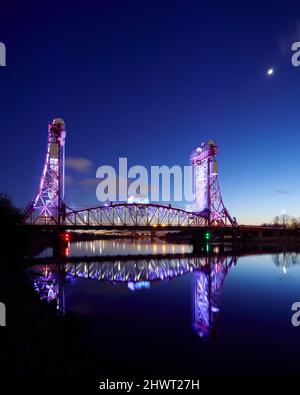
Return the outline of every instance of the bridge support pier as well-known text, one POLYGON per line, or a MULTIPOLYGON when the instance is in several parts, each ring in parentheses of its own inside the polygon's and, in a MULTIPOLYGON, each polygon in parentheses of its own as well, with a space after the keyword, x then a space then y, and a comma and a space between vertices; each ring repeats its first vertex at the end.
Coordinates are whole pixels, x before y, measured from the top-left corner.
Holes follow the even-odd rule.
POLYGON ((192 243, 193 249, 193 254, 198 254, 203 253, 203 244, 198 241, 198 242, 195 240, 194 239, 192 243))
POLYGON ((157 236, 156 230, 151 230, 151 235, 150 233, 151 241, 152 242, 154 242, 156 240, 157 236))
POLYGON ((60 232, 55 232, 53 239, 53 257, 58 259, 62 257, 64 257, 68 255, 69 247, 69 237, 70 237, 69 233, 58 231, 60 232))

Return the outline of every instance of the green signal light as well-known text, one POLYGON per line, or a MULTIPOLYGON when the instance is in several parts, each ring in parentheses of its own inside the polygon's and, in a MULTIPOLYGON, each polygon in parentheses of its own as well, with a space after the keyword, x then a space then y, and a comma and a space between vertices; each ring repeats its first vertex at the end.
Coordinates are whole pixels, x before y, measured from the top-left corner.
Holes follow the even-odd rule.
POLYGON ((205 240, 210 240, 212 235, 211 232, 207 232, 209 231, 205 232, 204 236, 205 240))

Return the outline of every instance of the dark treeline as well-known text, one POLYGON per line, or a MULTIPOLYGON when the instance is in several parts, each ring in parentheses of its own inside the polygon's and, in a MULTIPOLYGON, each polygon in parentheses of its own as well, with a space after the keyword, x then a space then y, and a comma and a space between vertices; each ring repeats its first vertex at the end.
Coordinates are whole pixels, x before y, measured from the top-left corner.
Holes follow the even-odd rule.
POLYGON ((299 229, 300 227, 300 218, 295 217, 287 214, 282 214, 274 217, 273 221, 270 223, 263 223, 262 226, 279 227, 290 228, 295 229, 299 229))
POLYGON ((8 195, 4 193, 0 193, 0 224, 1 228, 0 247, 0 259, 1 269, 8 269, 12 271, 16 269, 16 265, 11 265, 9 257, 12 256, 17 264, 21 261, 15 258, 21 258, 23 249, 23 239, 21 233, 20 225, 21 221, 21 214, 19 210, 13 205, 11 200, 8 195))

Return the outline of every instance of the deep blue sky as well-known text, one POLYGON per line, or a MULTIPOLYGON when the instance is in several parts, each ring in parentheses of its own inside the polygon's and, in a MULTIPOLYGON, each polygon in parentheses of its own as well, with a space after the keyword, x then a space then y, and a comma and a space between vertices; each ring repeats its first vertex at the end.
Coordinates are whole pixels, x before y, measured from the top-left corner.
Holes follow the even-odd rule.
POLYGON ((84 157, 93 163, 90 170, 82 174, 67 168, 67 175, 73 179, 67 187, 67 199, 70 204, 85 205, 95 202, 95 171, 100 164, 115 165, 120 156, 128 157, 129 165, 188 165, 190 152, 203 141, 214 137, 220 146, 219 163, 220 182, 224 201, 229 210, 240 222, 249 223, 269 221, 283 210, 291 215, 300 216, 300 133, 300 68, 292 67, 290 46, 295 41, 300 41, 300 1, 173 1, 35 1, 1 1, 0 7, 0 40, 7 46, 7 67, 0 67, 0 128, 1 134, 0 187, 11 195, 16 205, 25 206, 36 192, 44 161, 48 122, 58 115, 65 119, 67 130, 67 157, 84 157), (275 74, 270 78, 265 75, 268 67, 275 67, 275 74))

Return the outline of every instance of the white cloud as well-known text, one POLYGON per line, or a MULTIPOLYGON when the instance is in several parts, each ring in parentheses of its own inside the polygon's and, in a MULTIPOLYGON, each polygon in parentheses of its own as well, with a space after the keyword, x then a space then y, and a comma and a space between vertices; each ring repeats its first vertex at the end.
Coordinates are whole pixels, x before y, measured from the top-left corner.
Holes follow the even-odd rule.
POLYGON ((81 157, 67 157, 65 163, 66 167, 82 173, 90 171, 92 168, 92 162, 89 160, 85 158, 81 157))

